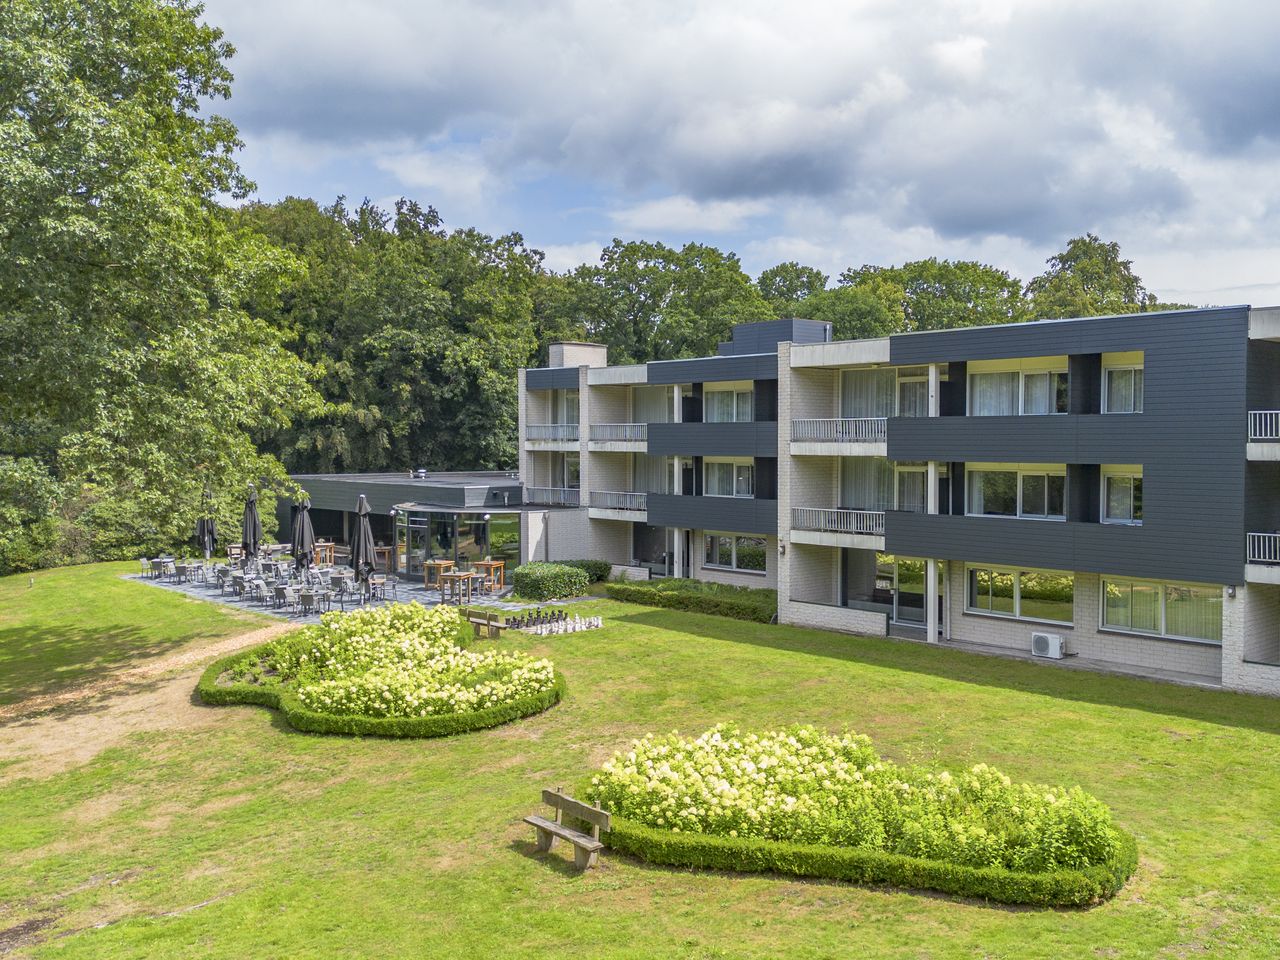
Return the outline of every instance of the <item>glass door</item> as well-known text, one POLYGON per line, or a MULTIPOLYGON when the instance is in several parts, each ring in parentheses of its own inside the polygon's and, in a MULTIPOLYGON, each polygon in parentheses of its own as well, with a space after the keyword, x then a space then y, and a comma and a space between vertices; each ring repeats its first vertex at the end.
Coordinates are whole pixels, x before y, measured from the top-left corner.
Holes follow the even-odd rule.
POLYGON ((893 619, 898 622, 916 624, 924 624, 925 588, 925 578, 926 562, 921 559, 898 558, 895 565, 893 619))

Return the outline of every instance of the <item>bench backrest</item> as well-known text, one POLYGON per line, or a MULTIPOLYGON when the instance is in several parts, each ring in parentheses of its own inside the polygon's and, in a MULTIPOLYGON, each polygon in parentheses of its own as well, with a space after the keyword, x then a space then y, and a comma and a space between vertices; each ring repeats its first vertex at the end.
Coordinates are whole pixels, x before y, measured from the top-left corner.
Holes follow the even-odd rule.
POLYGON ((585 821, 594 827, 608 831, 610 827, 610 816, 608 812, 576 800, 558 791, 543 789, 542 794, 543 802, 559 811, 562 815, 585 821))

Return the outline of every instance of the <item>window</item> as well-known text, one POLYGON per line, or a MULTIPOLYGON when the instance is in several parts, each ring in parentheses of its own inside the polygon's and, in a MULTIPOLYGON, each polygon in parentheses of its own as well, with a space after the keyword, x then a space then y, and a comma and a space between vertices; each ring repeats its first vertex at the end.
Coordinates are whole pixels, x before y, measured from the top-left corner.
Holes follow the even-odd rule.
POLYGON ((712 533, 704 535, 704 566, 715 567, 757 573, 764 573, 766 569, 766 542, 764 538, 712 533))
POLYGON ((1020 467, 1016 465, 994 465, 990 467, 971 468, 967 475, 967 514, 973 516, 996 516, 1065 521, 1066 478, 1065 467, 1020 467))
POLYGON ((1134 468, 1129 470, 1104 473, 1102 480, 1103 485, 1102 498, 1102 522, 1108 523, 1141 524, 1143 515, 1143 478, 1139 468, 1134 468))
POLYGON ((1104 370, 1104 386, 1103 409, 1104 413, 1141 413, 1143 409, 1143 386, 1144 372, 1142 367, 1113 367, 1104 370))
POLYGON ((928 417, 928 377, 910 376, 903 376, 899 373, 898 386, 898 403, 897 416, 902 417, 928 417))
POLYGON ((894 415, 896 380, 896 370, 888 367, 841 371, 841 398, 840 417, 853 419, 868 418, 886 418, 894 415))
POLYGON ((704 465, 704 494, 708 496, 733 497, 754 497, 754 465, 750 463, 742 463, 730 461, 705 460, 704 465))
POLYGON ((552 418, 552 423, 565 424, 579 424, 579 391, 575 389, 558 389, 553 391, 551 412, 552 418))
POLYGON ((575 489, 580 488, 580 454, 561 454, 557 472, 563 487, 575 489))
POLYGON ((704 391, 704 421, 709 422, 750 422, 753 418, 753 390, 737 388, 709 390, 704 391))
POLYGON ((895 467, 896 477, 896 510, 907 512, 925 513, 927 506, 926 494, 927 480, 927 468, 920 466, 903 466, 899 465, 895 467))
POLYGON ((1103 600, 1101 618, 1101 627, 1121 631, 1220 644, 1222 639, 1222 589, 1216 586, 1113 579, 1104 577, 1102 581, 1103 600))
POLYGON ((871 457, 842 457, 840 461, 840 507, 844 509, 882 511, 893 509, 895 473, 894 464, 885 458, 871 457))
POLYGON ((1050 571, 1022 570, 988 567, 968 567, 967 609, 972 612, 1022 619, 1052 622, 1069 625, 1073 622, 1074 578, 1070 573, 1050 571))
POLYGON ((1069 410, 1068 373, 1064 370, 1032 372, 1013 371, 980 372, 969 375, 969 416, 1004 416, 1066 414, 1069 410))

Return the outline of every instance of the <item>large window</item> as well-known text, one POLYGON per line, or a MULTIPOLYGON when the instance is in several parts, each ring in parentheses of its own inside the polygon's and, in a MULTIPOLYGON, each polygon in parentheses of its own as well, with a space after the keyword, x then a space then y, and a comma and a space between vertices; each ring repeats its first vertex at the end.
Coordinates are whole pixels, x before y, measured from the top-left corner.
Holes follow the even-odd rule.
POLYGON ((897 376, 894 367, 844 370, 841 375, 841 417, 854 419, 869 418, 885 418, 894 416, 897 376))
POLYGON ((999 516, 1032 519, 1065 520, 1066 479, 1064 467, 1018 467, 1010 465, 999 467, 979 467, 968 470, 966 485, 968 502, 967 511, 970 516, 999 516))
POLYGON ((1014 370, 972 373, 969 378, 969 416, 1003 416, 1064 414, 1068 412, 1068 373, 1064 370, 1046 370, 1026 372, 1014 370))
POLYGON ((718 387, 714 389, 704 389, 704 421, 709 422, 749 422, 753 420, 753 390, 750 386, 736 385, 730 388, 718 387))
POLYGON ((1217 586, 1114 579, 1104 577, 1102 581, 1103 600, 1101 622, 1103 628, 1150 635, 1217 643, 1222 641, 1222 589, 1217 586))
POLYGON ((704 566, 736 570, 755 573, 764 573, 766 568, 766 541, 761 537, 738 536, 730 534, 707 533, 704 538, 704 566))
POLYGON ((1070 625, 1073 620, 1074 578, 1071 573, 991 567, 969 567, 966 606, 969 611, 1012 618, 1052 622, 1070 625))
POLYGON ((1102 479, 1102 521, 1108 523, 1141 524, 1143 515, 1143 480, 1141 469, 1135 467, 1114 469, 1104 472, 1102 479))
POLYGON ((731 497, 754 497, 754 464, 750 462, 716 460, 706 459, 704 463, 704 494, 708 496, 731 497))
POLYGON ((897 392, 897 417, 925 417, 929 415, 928 404, 928 383, 927 368, 904 368, 898 371, 897 392))
POLYGON ((927 468, 923 465, 907 465, 899 464, 895 466, 896 482, 896 509, 900 511, 922 513, 927 511, 927 468))
POLYGON ((895 469, 893 462, 880 457, 845 457, 840 459, 840 508, 845 509, 875 511, 891 510, 894 506, 894 491, 895 469))
POLYGON ((552 392, 551 414, 553 423, 560 424, 579 424, 579 391, 575 389, 557 389, 552 392))
POLYGON ((1103 409, 1104 413, 1139 413, 1143 411, 1144 373, 1142 367, 1112 367, 1104 370, 1104 386, 1103 409))

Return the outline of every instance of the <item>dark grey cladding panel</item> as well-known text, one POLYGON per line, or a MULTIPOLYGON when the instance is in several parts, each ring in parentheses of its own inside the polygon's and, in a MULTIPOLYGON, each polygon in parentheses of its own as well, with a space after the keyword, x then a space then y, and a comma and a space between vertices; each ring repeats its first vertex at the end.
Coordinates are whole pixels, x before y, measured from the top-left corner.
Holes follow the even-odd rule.
POLYGON ((649 494, 647 502, 648 523, 652 525, 772 536, 777 534, 777 501, 763 499, 649 494))
POLYGON ((718 353, 722 355, 737 355, 776 352, 777 344, 786 341, 801 344, 830 342, 831 338, 831 326, 828 322, 794 318, 735 325, 732 329, 732 340, 719 345, 718 353))
POLYGON ((684 360, 652 361, 647 364, 647 380, 649 384, 676 384, 739 380, 777 379, 777 350, 771 353, 748 355, 720 356, 684 360))
POLYGON ((651 423, 648 427, 648 454, 655 455, 777 457, 777 422, 759 421, 727 423, 651 423))
POLYGON ((560 368, 535 368, 526 370, 526 387, 530 390, 568 389, 578 388, 579 384, 579 371, 577 367, 564 367, 560 368))
POLYGON ((358 483, 344 480, 329 480, 322 478, 306 478, 298 481, 310 497, 313 508, 349 511, 355 511, 360 494, 367 496, 372 512, 386 515, 392 507, 399 503, 421 499, 422 490, 411 485, 374 481, 358 483))
POLYGON ((1134 526, 888 512, 886 516, 886 552, 898 555, 1059 570, 1104 573, 1124 576, 1221 584, 1243 583, 1243 537, 1239 532, 1200 522, 1177 525, 1134 526))
POLYGON ((1153 438, 1153 431, 1159 428, 1152 414, 1070 416, 893 418, 887 426, 887 454, 890 459, 909 461, 924 460, 1071 463, 1133 463, 1135 452, 1147 449, 1153 438))
POLYGON ((1034 322, 895 335, 890 338, 890 362, 897 365, 1139 350, 1147 350, 1149 359, 1167 349, 1178 355, 1187 347, 1224 336, 1233 340, 1243 356, 1248 324, 1248 308, 1241 306, 1195 310, 1034 322))

